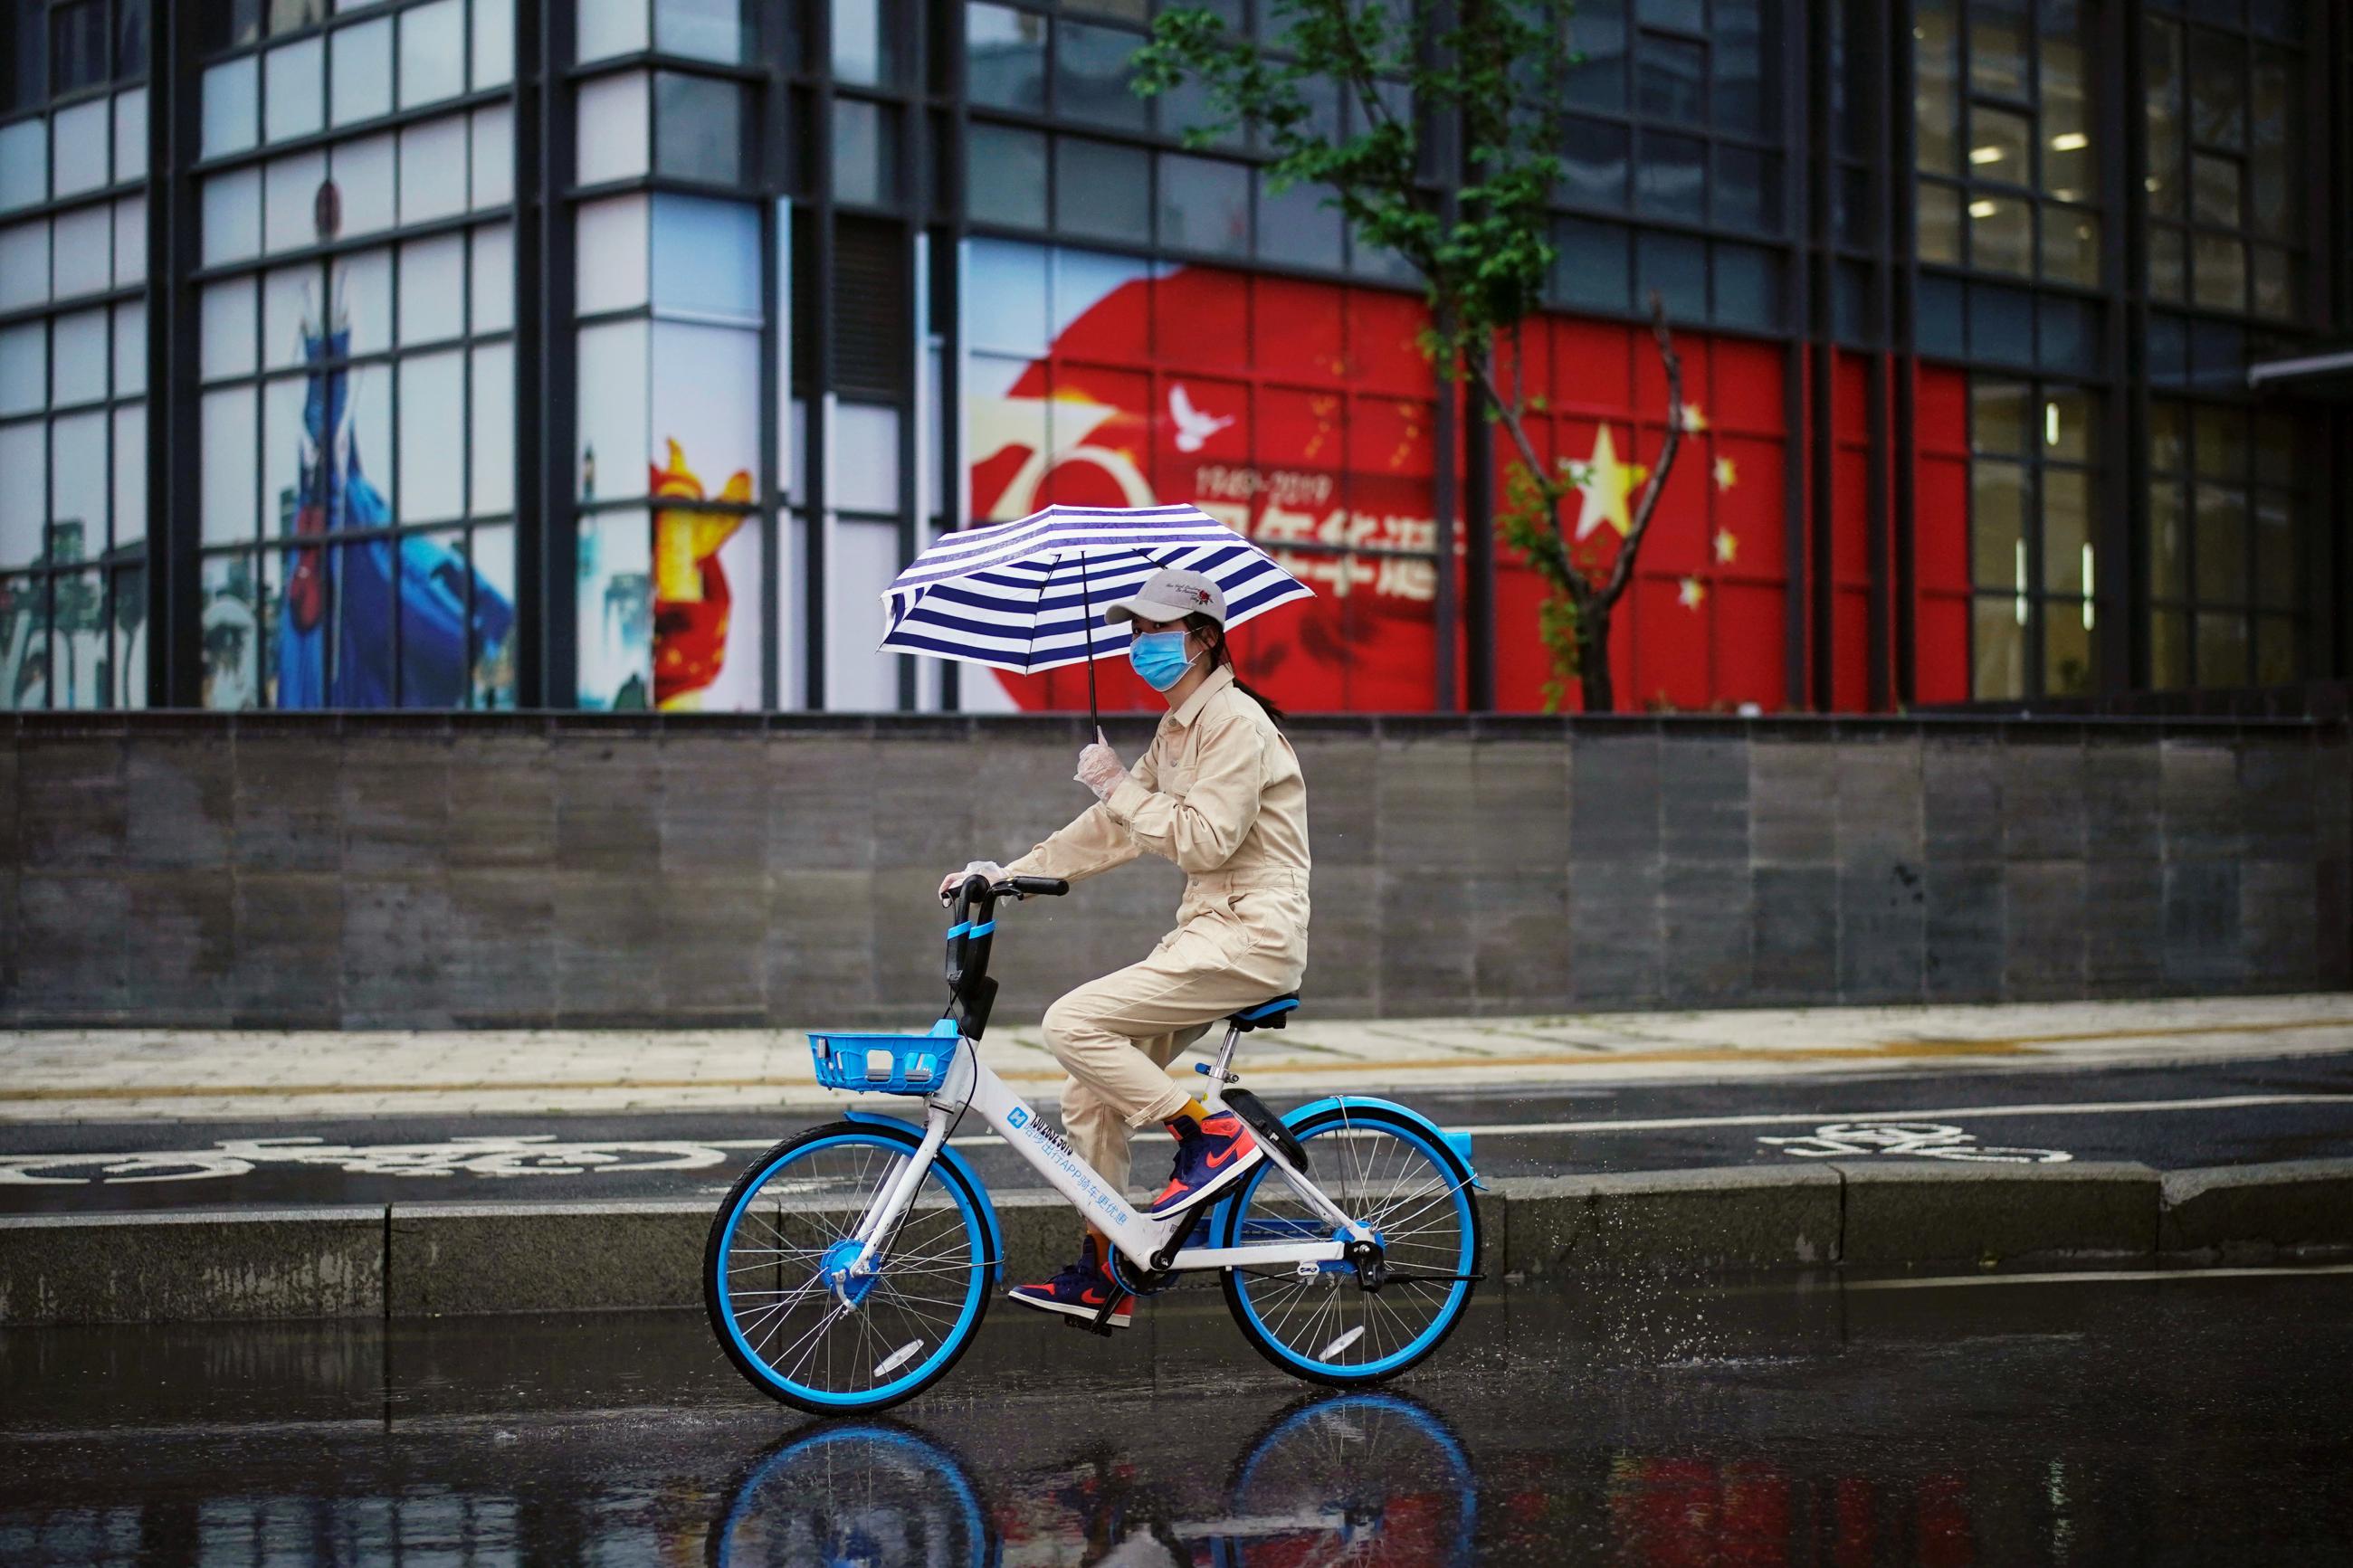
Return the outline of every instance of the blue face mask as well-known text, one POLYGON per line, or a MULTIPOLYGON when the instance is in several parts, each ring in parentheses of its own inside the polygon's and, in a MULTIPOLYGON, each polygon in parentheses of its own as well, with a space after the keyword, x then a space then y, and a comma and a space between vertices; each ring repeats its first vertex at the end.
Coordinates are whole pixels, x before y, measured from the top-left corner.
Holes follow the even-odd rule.
POLYGON ((1180 630, 1136 634, 1131 642, 1130 661, 1138 675, 1156 691, 1167 692, 1183 679, 1194 660, 1184 652, 1187 634, 1180 630))

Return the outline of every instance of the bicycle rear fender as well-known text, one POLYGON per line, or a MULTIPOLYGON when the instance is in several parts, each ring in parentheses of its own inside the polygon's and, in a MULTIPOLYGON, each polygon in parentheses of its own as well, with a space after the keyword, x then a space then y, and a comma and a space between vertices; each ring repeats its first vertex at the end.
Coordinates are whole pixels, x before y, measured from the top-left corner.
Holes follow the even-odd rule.
POLYGON ((1360 1096, 1332 1096, 1291 1110, 1282 1119, 1285 1125, 1295 1129, 1309 1118, 1337 1108, 1377 1110, 1405 1118, 1427 1131, 1458 1159, 1474 1191, 1487 1191, 1472 1163, 1472 1134, 1447 1131, 1414 1109, 1384 1099, 1360 1096))
MULTIPOLYGON (((963 1154, 943 1142, 937 1156, 950 1165, 965 1181, 976 1197, 987 1230, 990 1244, 992 1284, 1001 1284, 1004 1276, 1006 1249, 1001 1226, 987 1189, 963 1154)), ((904 1119, 851 1109, 843 1114, 848 1121, 886 1131, 903 1141, 911 1151, 921 1143, 924 1129, 904 1119)))

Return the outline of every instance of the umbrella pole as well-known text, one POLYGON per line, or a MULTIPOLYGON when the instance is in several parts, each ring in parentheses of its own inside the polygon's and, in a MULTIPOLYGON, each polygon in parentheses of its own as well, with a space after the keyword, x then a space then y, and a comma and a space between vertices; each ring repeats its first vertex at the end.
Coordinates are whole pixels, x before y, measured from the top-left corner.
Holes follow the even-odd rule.
POLYGON ((1086 554, 1082 550, 1082 625, 1084 633, 1091 727, 1097 735, 1101 733, 1096 689, 1095 664, 1092 649, 1092 617, 1086 554))

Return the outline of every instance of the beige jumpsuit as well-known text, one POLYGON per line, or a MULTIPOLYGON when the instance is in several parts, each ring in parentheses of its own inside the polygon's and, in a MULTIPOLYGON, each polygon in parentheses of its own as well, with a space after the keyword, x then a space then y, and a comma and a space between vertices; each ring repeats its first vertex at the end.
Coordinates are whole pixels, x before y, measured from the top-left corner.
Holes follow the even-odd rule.
POLYGON ((1080 879, 1126 863, 1146 850, 1171 859, 1189 874, 1176 924, 1145 960, 1073 990, 1049 1007, 1042 1023, 1047 1043, 1070 1075, 1060 1104, 1064 1129, 1078 1152, 1117 1190, 1124 1190, 1129 1170, 1129 1130, 1172 1117, 1193 1095, 1171 1080, 1166 1066, 1218 1018, 1300 987, 1307 957, 1310 872, 1303 777, 1293 750, 1260 704, 1236 687, 1231 668, 1220 666, 1187 700, 1162 720, 1150 748, 1112 795, 1007 868, 1008 873, 1080 879))

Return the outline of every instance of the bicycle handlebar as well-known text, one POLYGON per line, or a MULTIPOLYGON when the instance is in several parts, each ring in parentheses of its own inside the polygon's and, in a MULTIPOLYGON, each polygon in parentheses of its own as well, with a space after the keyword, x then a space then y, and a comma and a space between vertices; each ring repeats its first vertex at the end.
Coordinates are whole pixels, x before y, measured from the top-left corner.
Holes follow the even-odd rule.
POLYGON ((955 889, 951 903, 951 921, 946 939, 946 978, 950 992, 950 1014, 960 1017, 963 1034, 976 1040, 983 1031, 997 986, 987 977, 988 957, 993 939, 995 904, 1003 897, 1025 900, 1036 896, 1058 896, 1068 893, 1071 885, 1063 879, 1017 875, 993 884, 977 874, 965 878, 955 889))

